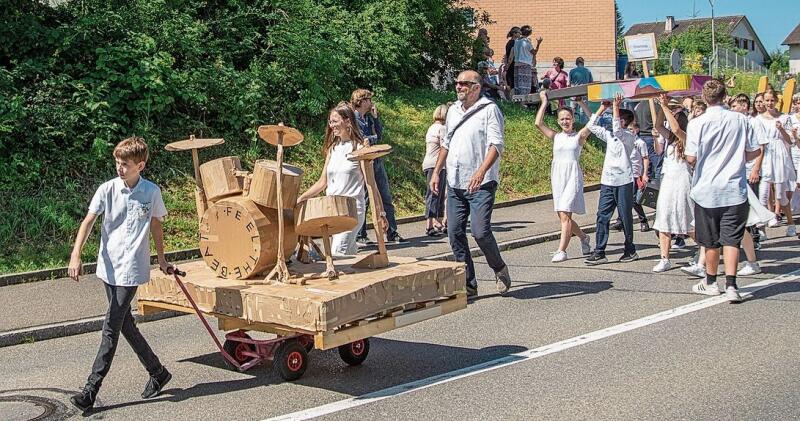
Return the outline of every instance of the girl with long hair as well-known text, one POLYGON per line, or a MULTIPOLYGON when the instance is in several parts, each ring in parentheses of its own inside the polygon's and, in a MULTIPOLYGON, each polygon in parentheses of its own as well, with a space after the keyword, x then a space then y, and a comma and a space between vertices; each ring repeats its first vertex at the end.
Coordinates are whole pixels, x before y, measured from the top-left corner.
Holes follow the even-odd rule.
POLYGON ((655 147, 657 154, 664 154, 661 181, 657 203, 655 224, 653 228, 659 232, 660 260, 652 270, 656 272, 664 272, 672 267, 669 257, 672 235, 688 235, 693 236, 692 222, 694 218, 694 203, 690 197, 690 193, 692 178, 692 168, 685 158, 686 134, 686 120, 679 121, 669 106, 669 97, 663 93, 660 98, 661 113, 657 113, 653 126, 665 141, 666 145, 661 142, 656 142, 655 147), (669 129, 665 128, 664 121, 665 117, 669 125, 669 129))
POLYGON ((323 146, 323 153, 325 161, 320 177, 311 187, 298 198, 298 203, 319 195, 324 189, 326 195, 348 196, 356 199, 358 221, 353 230, 333 235, 331 240, 332 254, 338 256, 355 255, 357 251, 356 238, 359 230, 365 219, 366 208, 365 187, 365 177, 360 161, 351 161, 347 159, 349 154, 369 144, 363 136, 357 123, 354 111, 347 102, 341 102, 329 112, 323 146))

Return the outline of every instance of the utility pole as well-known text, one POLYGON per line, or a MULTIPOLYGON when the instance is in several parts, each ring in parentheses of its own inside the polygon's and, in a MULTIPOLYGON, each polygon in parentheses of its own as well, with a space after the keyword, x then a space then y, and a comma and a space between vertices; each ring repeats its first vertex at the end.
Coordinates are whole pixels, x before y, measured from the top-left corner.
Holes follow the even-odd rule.
POLYGON ((715 33, 714 10, 714 5, 713 0, 708 0, 711 7, 711 19, 712 41, 712 56, 711 60, 709 64, 709 71, 711 76, 714 77, 714 72, 716 65, 717 59, 716 54, 717 56, 715 37, 715 33))

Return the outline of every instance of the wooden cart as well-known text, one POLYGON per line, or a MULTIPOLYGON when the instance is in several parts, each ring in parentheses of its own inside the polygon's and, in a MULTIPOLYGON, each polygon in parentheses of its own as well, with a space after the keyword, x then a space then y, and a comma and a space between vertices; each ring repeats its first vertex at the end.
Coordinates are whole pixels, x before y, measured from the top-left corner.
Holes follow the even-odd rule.
POLYGON ((462 279, 457 280, 456 285, 462 285, 452 290, 451 296, 438 296, 429 300, 398 306, 325 330, 308 330, 277 323, 268 323, 248 320, 242 317, 236 317, 218 312, 201 310, 181 277, 187 275, 179 270, 174 276, 174 282, 180 289, 188 305, 181 305, 143 298, 138 300, 139 313, 145 315, 165 311, 174 311, 197 314, 228 365, 240 371, 247 370, 266 361, 273 361, 273 367, 282 378, 290 381, 299 379, 308 367, 310 351, 337 348, 342 360, 349 365, 358 365, 365 361, 369 352, 369 338, 395 329, 454 312, 466 308, 467 298, 462 279), (217 337, 206 316, 217 318, 219 330, 227 331, 223 344, 217 337), (249 331, 263 332, 277 335, 272 339, 254 339, 249 335, 249 331))

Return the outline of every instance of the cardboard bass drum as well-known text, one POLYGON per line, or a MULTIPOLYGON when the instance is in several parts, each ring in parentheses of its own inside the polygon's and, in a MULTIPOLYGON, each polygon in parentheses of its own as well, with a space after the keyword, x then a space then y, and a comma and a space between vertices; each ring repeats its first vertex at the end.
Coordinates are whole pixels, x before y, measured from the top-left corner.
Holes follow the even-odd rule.
MULTIPOLYGON (((243 279, 254 276, 275 265, 277 257, 278 237, 278 211, 257 206, 252 200, 241 196, 236 196, 219 200, 208 208, 203 217, 200 226, 200 251, 205 262, 218 276, 230 279, 243 279)), ((290 257, 297 243, 297 236, 294 231, 294 222, 292 211, 284 211, 284 255, 290 257)))

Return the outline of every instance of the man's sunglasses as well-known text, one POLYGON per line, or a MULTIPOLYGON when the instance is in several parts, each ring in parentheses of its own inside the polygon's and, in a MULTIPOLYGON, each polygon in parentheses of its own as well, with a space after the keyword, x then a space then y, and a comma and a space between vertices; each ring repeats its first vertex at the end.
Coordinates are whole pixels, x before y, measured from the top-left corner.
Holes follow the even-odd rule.
POLYGON ((477 84, 477 82, 471 81, 456 81, 455 83, 457 87, 471 86, 477 84))

